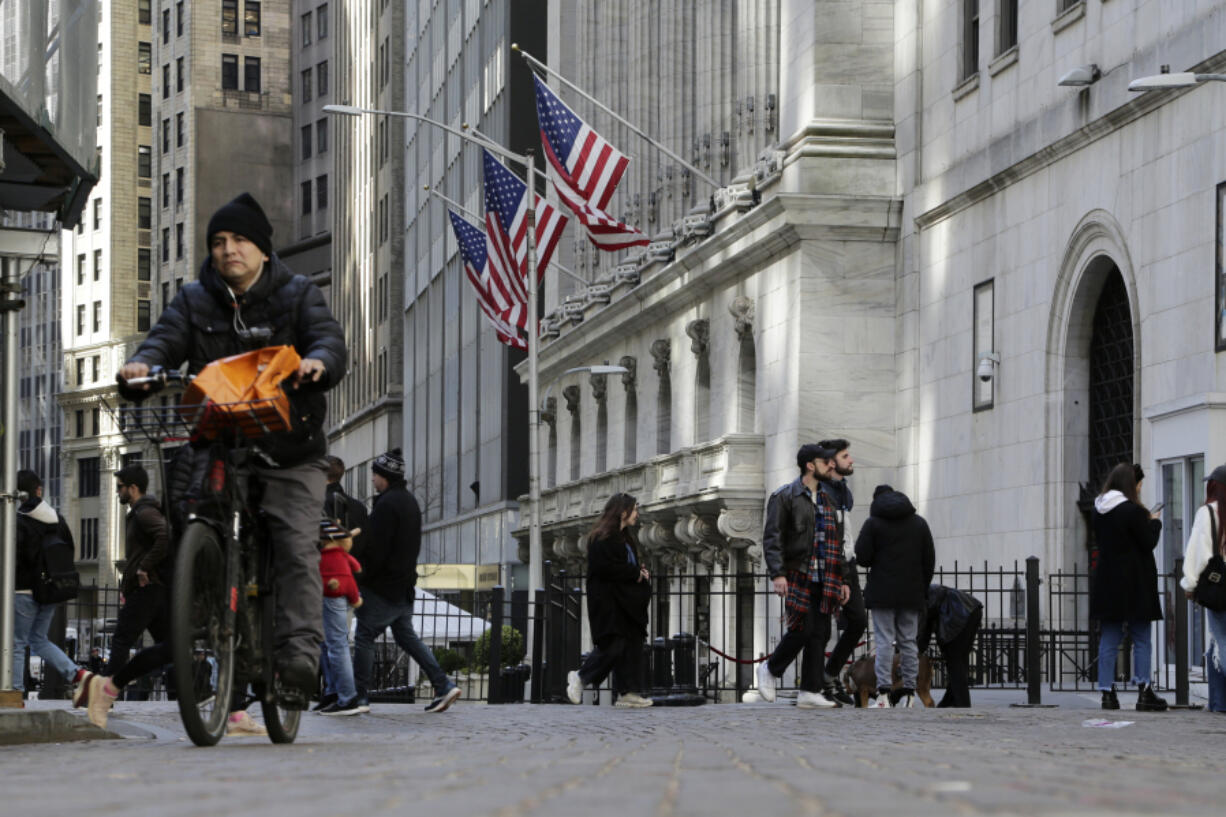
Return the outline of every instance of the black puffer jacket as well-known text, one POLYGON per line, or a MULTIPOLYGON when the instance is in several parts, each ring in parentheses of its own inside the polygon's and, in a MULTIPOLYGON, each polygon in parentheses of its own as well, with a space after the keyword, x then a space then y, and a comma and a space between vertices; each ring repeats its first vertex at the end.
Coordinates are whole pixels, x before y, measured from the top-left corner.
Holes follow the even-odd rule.
POLYGON ((58 526, 60 536, 66 543, 74 544, 71 531, 64 518, 47 503, 39 497, 31 497, 20 506, 17 519, 16 584, 14 589, 27 591, 32 590, 39 576, 39 558, 41 545, 50 527, 58 526))
POLYGON ((360 542, 355 543, 353 554, 362 565, 362 571, 358 578, 361 586, 372 590, 387 601, 398 604, 410 602, 415 598, 416 571, 417 561, 420 552, 422 516, 416 499, 403 482, 398 482, 377 496, 360 542))
POLYGON ((928 586, 935 570, 935 549, 931 533, 925 520, 919 515, 905 494, 897 491, 886 491, 874 497, 870 509, 870 517, 862 527, 854 548, 859 565, 871 568, 863 596, 866 608, 926 610, 928 586))
MULTIPOLYGON (((274 253, 254 286, 235 299, 209 258, 203 264, 197 281, 184 285, 161 315, 130 361, 175 369, 187 361, 190 374, 196 374, 214 360, 266 346, 293 345, 301 357, 319 359, 327 369, 320 381, 289 392, 293 414, 299 426, 292 431, 273 434, 261 442, 260 447, 277 465, 288 466, 316 459, 327 452, 326 439, 322 430, 327 411, 323 392, 339 383, 346 371, 347 355, 343 331, 331 313, 321 291, 304 276, 292 273, 274 253), (245 342, 237 332, 244 326, 248 328, 267 327, 273 334, 267 341, 245 342)), ((144 397, 144 393, 120 390, 129 399, 144 397)))

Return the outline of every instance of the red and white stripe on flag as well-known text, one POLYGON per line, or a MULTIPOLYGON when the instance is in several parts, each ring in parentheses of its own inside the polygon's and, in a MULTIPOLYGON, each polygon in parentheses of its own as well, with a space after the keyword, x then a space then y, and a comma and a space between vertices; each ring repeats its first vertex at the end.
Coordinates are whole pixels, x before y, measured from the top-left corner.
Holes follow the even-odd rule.
MULTIPOLYGON (((560 200, 573 212, 585 228, 591 243, 599 249, 607 251, 614 251, 636 246, 646 246, 651 240, 642 232, 613 218, 603 211, 592 206, 567 183, 551 161, 546 167, 548 177, 553 184, 560 200)), ((544 150, 549 151, 547 143, 544 150)))

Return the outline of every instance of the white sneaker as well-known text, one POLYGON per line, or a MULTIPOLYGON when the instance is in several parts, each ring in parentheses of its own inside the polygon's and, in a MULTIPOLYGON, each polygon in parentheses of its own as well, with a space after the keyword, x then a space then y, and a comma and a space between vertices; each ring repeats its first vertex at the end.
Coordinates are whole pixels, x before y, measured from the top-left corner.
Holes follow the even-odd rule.
POLYGON ((830 700, 819 692, 799 691, 797 699, 797 708, 801 709, 832 708, 836 706, 835 702, 830 700))
POLYGON ((584 685, 579 675, 578 671, 570 671, 567 676, 567 685, 566 694, 571 703, 577 705, 582 703, 582 697, 584 685))
POLYGON ((614 706, 625 708, 645 708, 653 706, 654 702, 650 699, 633 692, 629 692, 619 696, 614 706))
POLYGON ((891 708, 890 697, 888 693, 880 693, 874 701, 870 702, 868 708, 891 708))
POLYGON ((777 679, 770 671, 768 667, 768 662, 764 661, 758 666, 757 672, 758 688, 759 693, 764 701, 773 703, 776 699, 776 691, 777 679))
POLYGON ((267 736, 267 729, 256 721, 245 711, 231 713, 228 717, 225 735, 229 737, 258 737, 267 736))

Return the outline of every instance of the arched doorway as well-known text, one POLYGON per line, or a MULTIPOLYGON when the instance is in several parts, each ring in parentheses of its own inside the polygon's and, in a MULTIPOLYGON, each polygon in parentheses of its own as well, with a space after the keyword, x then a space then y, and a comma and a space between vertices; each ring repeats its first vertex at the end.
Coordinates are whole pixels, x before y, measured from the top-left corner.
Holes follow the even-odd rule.
POLYGON ((1104 256, 1094 260, 1103 268, 1104 278, 1092 318, 1088 363, 1088 452, 1086 482, 1082 484, 1079 506, 1086 517, 1087 527, 1086 545, 1092 566, 1095 546, 1092 528, 1089 523, 1094 500, 1112 467, 1122 462, 1134 462, 1134 433, 1135 355, 1132 316, 1127 289, 1117 266, 1104 256))

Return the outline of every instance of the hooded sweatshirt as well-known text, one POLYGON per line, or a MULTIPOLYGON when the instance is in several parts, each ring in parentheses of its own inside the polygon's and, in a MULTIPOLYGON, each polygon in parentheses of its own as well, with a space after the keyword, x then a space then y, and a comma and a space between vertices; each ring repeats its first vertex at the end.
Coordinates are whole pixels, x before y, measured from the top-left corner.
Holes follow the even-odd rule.
POLYGON ((16 592, 31 593, 37 578, 39 549, 49 526, 59 526, 61 535, 66 542, 72 543, 73 539, 66 523, 46 501, 36 497, 32 497, 19 507, 18 515, 17 538, 16 592))
POLYGON ((884 491, 872 500, 869 518, 862 527, 856 542, 855 551, 859 565, 871 568, 864 594, 866 608, 922 610, 926 607, 927 589, 935 570, 935 549, 929 526, 902 492, 884 491))

